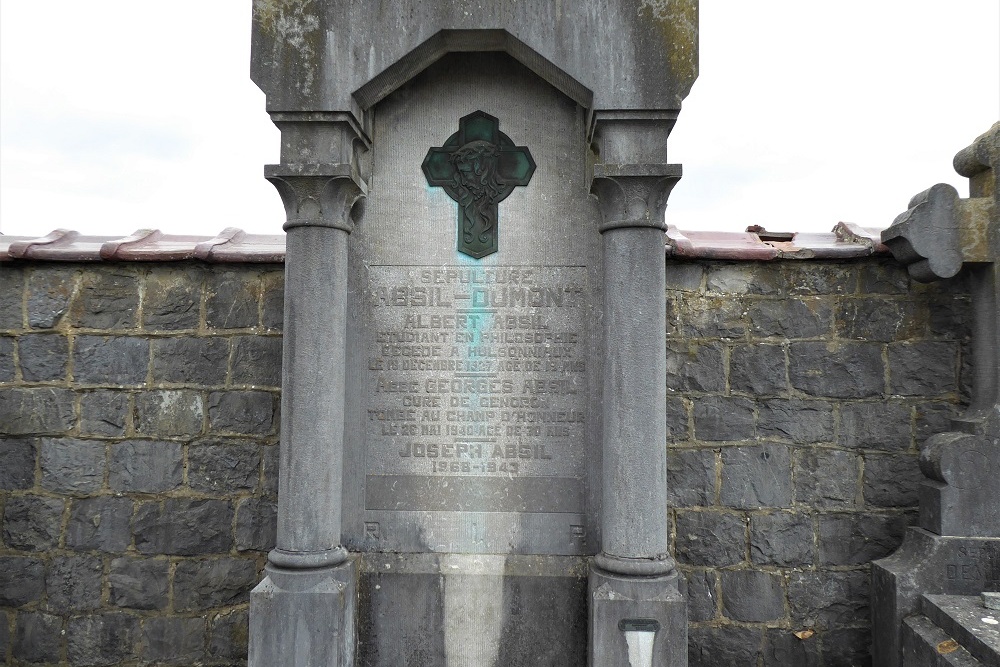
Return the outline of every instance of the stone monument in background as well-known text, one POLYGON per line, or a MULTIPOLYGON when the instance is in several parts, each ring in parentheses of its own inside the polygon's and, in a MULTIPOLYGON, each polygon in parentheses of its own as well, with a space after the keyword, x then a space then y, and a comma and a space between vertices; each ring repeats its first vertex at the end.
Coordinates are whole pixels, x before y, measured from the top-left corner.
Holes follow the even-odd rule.
POLYGON ((251 596, 250 664, 257 667, 289 665, 452 666, 584 665, 644 667, 687 664, 686 608, 668 546, 665 391, 664 206, 681 168, 667 163, 667 138, 697 73, 697 0, 597 0, 583 4, 536 0, 487 3, 406 0, 396 3, 255 1, 252 78, 266 94, 268 111, 281 132, 281 163, 265 168, 287 208, 287 244, 278 533, 265 578, 251 596))

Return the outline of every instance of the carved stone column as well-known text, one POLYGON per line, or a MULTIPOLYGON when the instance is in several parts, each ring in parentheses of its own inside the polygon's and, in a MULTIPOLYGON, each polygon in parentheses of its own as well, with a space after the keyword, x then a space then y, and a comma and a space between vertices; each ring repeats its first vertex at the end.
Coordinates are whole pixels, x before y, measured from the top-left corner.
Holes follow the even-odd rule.
POLYGON ((679 666, 687 664, 687 605, 678 588, 679 577, 673 558, 669 556, 666 461, 666 367, 664 213, 668 195, 682 173, 679 165, 663 164, 672 118, 599 113, 595 139, 602 163, 595 165, 592 192, 599 198, 604 255, 604 348, 602 518, 602 551, 594 558, 589 578, 591 663, 595 667, 679 666))
POLYGON ((278 189, 287 212, 281 420, 277 545, 268 557, 267 576, 251 594, 251 635, 248 663, 254 667, 350 666, 354 664, 356 588, 355 565, 341 544, 348 255, 348 239, 353 227, 351 208, 366 192, 354 160, 354 139, 359 136, 347 123, 290 122, 281 117, 276 122, 282 130, 282 164, 267 166, 265 175, 278 189), (287 160, 315 155, 335 158, 333 162, 295 162, 287 160))

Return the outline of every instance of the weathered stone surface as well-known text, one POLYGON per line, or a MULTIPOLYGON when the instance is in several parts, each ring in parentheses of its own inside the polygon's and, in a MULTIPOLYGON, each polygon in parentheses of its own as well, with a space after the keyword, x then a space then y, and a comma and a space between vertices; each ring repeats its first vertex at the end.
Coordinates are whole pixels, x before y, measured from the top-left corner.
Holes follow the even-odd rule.
POLYGON ((685 449, 669 449, 667 456, 667 471, 669 502, 670 507, 705 506, 714 504, 715 492, 715 450, 699 449, 695 450, 685 449))
POLYGON ((871 631, 867 628, 843 628, 830 630, 823 633, 823 650, 824 664, 833 667, 847 667, 857 665, 871 665, 871 650, 872 640, 871 631))
POLYGON ((19 607, 41 599, 45 592, 45 564, 41 559, 32 557, 10 556, 0 556, 0 605, 11 607, 19 607))
POLYGON ((831 442, 834 438, 834 416, 832 404, 825 401, 812 401, 793 399, 780 399, 776 398, 763 401, 758 405, 758 418, 757 433, 760 438, 787 440, 797 444, 806 444, 818 442, 831 442))
POLYGON ((231 383, 238 384, 281 387, 281 369, 282 339, 278 337, 248 336, 237 336, 232 339, 233 355, 231 373, 231 383))
POLYGON ((833 327, 833 313, 829 300, 816 298, 786 298, 778 300, 763 300, 755 302, 748 307, 748 316, 750 323, 750 333, 753 337, 790 339, 813 338, 828 335, 833 327))
POLYGON ((705 297, 693 297, 682 304, 679 314, 680 324, 679 333, 683 338, 726 339, 739 339, 745 337, 747 332, 747 324, 745 320, 745 305, 742 298, 728 296, 724 298, 707 296, 705 297))
POLYGON ((780 575, 754 570, 734 570, 721 572, 722 596, 722 609, 725 616, 734 620, 748 622, 765 622, 779 620, 785 616, 783 587, 780 575))
POLYGON ((157 330, 172 330, 197 329, 200 313, 202 271, 197 269, 175 269, 168 271, 155 271, 146 276, 143 306, 143 326, 148 329, 157 330))
POLYGON ((782 291, 781 279, 776 272, 761 268, 751 263, 714 263, 707 268, 706 289, 709 292, 728 294, 779 295, 782 291))
POLYGON ((283 327, 284 293, 284 271, 274 271, 264 275, 262 279, 263 291, 262 300, 261 323, 266 329, 280 331, 283 327))
POLYGON ((12 651, 14 659, 28 663, 51 663, 58 662, 60 657, 62 641, 63 619, 58 616, 40 612, 21 611, 17 616, 12 651))
POLYGON ((0 382, 11 382, 15 380, 16 372, 14 354, 14 338, 7 336, 0 336, 0 382))
POLYGON ((248 632, 248 612, 244 610, 238 610, 232 612, 215 616, 210 623, 208 653, 211 658, 221 660, 245 660, 247 656, 248 632))
POLYGON ((869 585, 867 571, 789 572, 788 579, 788 597, 793 625, 806 628, 828 629, 867 622, 869 615, 869 585))
POLYGON ((677 511, 676 544, 676 554, 679 561, 689 565, 724 567, 737 564, 745 559, 746 549, 745 524, 741 515, 727 512, 682 511, 677 511))
POLYGON ((889 342, 911 337, 919 333, 923 319, 918 317, 917 304, 908 300, 875 298, 866 294, 864 298, 842 300, 837 313, 837 331, 842 338, 889 342))
POLYGON ((7 611, 0 610, 0 659, 6 660, 8 655, 8 651, 11 641, 9 626, 10 622, 9 620, 10 616, 7 611))
POLYGON ((756 564, 780 567, 807 567, 813 564, 813 526, 811 516, 787 512, 775 512, 773 513, 755 513, 751 515, 750 536, 750 553, 752 562, 756 564))
POLYGON ((9 497, 4 504, 3 523, 3 542, 6 547, 27 551, 44 551, 56 548, 59 542, 61 523, 64 503, 61 499, 30 495, 9 497))
POLYGON ((69 357, 68 339, 64 336, 53 334, 31 334, 22 336, 17 339, 21 372, 23 379, 28 382, 65 381, 69 357))
POLYGON ((945 432, 951 430, 951 420, 961 412, 959 406, 954 403, 933 403, 923 403, 916 406, 915 440, 918 446, 923 444, 926 439, 932 435, 945 432))
POLYGON ((146 381, 149 362, 149 340, 141 337, 127 337, 119 336, 105 337, 88 335, 76 337, 74 356, 74 379, 80 384, 114 385, 139 385, 146 381))
POLYGON ((885 387, 881 344, 858 342, 845 343, 802 342, 789 345, 789 377, 792 387, 809 395, 839 398, 862 398, 882 395, 885 387))
POLYGON ((174 608, 179 611, 201 610, 243 603, 249 601, 249 592, 258 582, 257 569, 253 560, 229 558, 198 561, 186 560, 178 562, 174 576, 174 608))
POLYGON ((205 322, 209 328, 227 329, 256 327, 258 323, 258 302, 261 286, 256 272, 227 270, 210 273, 206 281, 206 299, 205 322))
POLYGON ((83 328, 104 329, 134 328, 137 324, 137 314, 139 302, 139 281, 135 271, 129 269, 128 265, 124 265, 123 269, 117 270, 102 266, 98 269, 84 271, 81 280, 79 294, 72 307, 72 318, 74 326, 83 328))
POLYGON ((106 467, 105 443, 71 438, 44 438, 41 442, 40 454, 41 486, 50 491, 81 494, 97 491, 103 486, 106 467))
POLYGON ((274 432, 277 420, 277 404, 276 395, 268 392, 247 390, 249 391, 217 391, 209 394, 208 404, 210 429, 214 432, 226 432, 267 435, 274 432))
POLYGON ((690 429, 688 412, 686 404, 684 400, 680 398, 667 397, 665 404, 665 413, 666 417, 668 442, 674 442, 686 440, 690 437, 689 433, 690 429))
POLYGON ((66 535, 66 546, 71 549, 84 551, 121 552, 127 548, 131 540, 129 527, 133 509, 133 503, 129 498, 103 496, 99 497, 73 500, 66 535))
POLYGON ((723 345, 716 343, 699 344, 676 341, 667 341, 667 391, 724 391, 725 385, 723 354, 723 345))
POLYGON ((752 666, 757 665, 760 652, 762 630, 736 626, 724 626, 722 627, 702 627, 689 629, 688 641, 688 667, 752 666))
POLYGON ((267 497, 273 498, 277 497, 278 483, 279 457, 279 445, 264 445, 261 450, 262 466, 262 494, 267 497))
POLYGON ((784 284, 788 294, 797 295, 805 295, 848 294, 856 291, 858 277, 852 266, 848 264, 828 264, 822 265, 811 263, 803 263, 789 262, 784 264, 779 268, 784 274, 784 284))
POLYGON ((61 433, 71 429, 75 420, 73 393, 68 389, 45 388, 5 388, 0 394, 0 433, 15 435, 30 434, 61 433))
POLYGON ((29 438, 6 438, 0 438, 0 460, 3 464, 0 468, 0 491, 8 491, 29 489, 34 485, 35 477, 35 463, 38 444, 37 440, 29 438))
POLYGON ((276 539, 277 503, 269 499, 252 497, 241 500, 237 506, 236 519, 236 548, 241 551, 252 550, 267 551, 274 548, 276 539))
POLYGON ((180 665, 192 665, 205 658, 206 619, 202 618, 164 617, 151 617, 144 622, 140 636, 140 654, 144 660, 159 664, 180 665))
POLYGON ((888 345, 889 375, 889 384, 891 393, 897 395, 915 395, 929 398, 958 391, 958 344, 953 342, 909 342, 888 345))
POLYGON ((919 484, 925 479, 916 456, 906 454, 888 455, 869 454, 865 456, 863 479, 865 503, 880 507, 913 507, 917 505, 919 484))
POLYGON ((694 399, 693 412, 695 437, 700 440, 713 441, 729 441, 750 439, 754 434, 754 403, 751 399, 740 397, 707 396, 694 399))
POLYGON ((8 269, 0 273, 0 330, 18 330, 23 327, 24 299, 24 272, 16 269, 8 269))
POLYGON ((687 583, 688 619, 691 622, 705 621, 713 619, 716 613, 716 575, 713 571, 698 570, 686 573, 687 583))
POLYGON ((861 264, 858 269, 859 279, 859 294, 902 294, 907 292, 910 286, 910 278, 904 267, 893 261, 885 261, 881 262, 861 264))
POLYGON ((141 440, 132 440, 112 444, 109 463, 109 485, 114 491, 154 493, 166 491, 180 486, 182 482, 183 455, 181 444, 176 442, 141 440))
POLYGON ((258 486, 260 469, 260 445, 252 442, 226 442, 207 441, 200 443, 191 444, 188 449, 188 484, 193 489, 210 493, 230 493, 241 490, 254 489, 258 486))
POLYGON ((175 338, 157 339, 152 342, 152 365, 153 381, 214 386, 223 384, 226 378, 229 353, 229 340, 225 338, 205 337, 207 338, 175 338))
POLYGON ((110 603, 119 607, 147 610, 166 609, 168 602, 168 572, 170 564, 166 558, 130 558, 122 557, 111 560, 109 576, 110 603))
POLYGON ((733 346, 730 356, 730 386, 733 391, 750 393, 755 396, 770 395, 786 392, 788 388, 786 354, 783 346, 777 345, 755 344, 733 346))
POLYGON ((161 390, 137 394, 135 398, 135 427, 138 434, 158 436, 196 436, 202 432, 204 421, 204 402, 201 393, 191 390, 161 390))
POLYGON ((721 504, 734 508, 747 509, 763 507, 790 507, 792 500, 791 462, 788 447, 774 444, 764 444, 759 446, 743 447, 725 447, 722 453, 721 504))
POLYGON ((68 621, 66 626, 67 642, 67 658, 72 665, 85 665, 104 666, 120 664, 128 658, 135 655, 139 628, 139 618, 121 612, 111 612, 72 618, 68 621))
POLYGON ((892 553, 902 542, 904 530, 912 517, 905 515, 880 515, 868 513, 860 514, 834 514, 819 515, 818 544, 820 564, 824 566, 855 565, 863 565, 892 553))
POLYGON ((763 651, 763 667, 820 667, 820 652, 818 636, 814 634, 810 634, 801 639, 795 635, 796 629, 770 628, 765 631, 765 639, 763 651))
POLYGON ((697 292, 701 290, 705 268, 703 264, 695 262, 668 262, 666 272, 666 289, 670 291, 697 292))
POLYGON ((124 392, 100 389, 80 394, 80 434, 116 437, 124 435, 128 418, 128 394, 124 392))
POLYGON ((54 556, 49 566, 46 578, 46 586, 49 611, 64 614, 68 611, 80 611, 98 608, 101 604, 103 564, 100 556, 79 555, 81 556, 54 556))
POLYGON ((846 447, 861 449, 874 449, 890 451, 908 449, 911 444, 911 418, 912 410, 909 405, 885 401, 876 402, 846 403, 841 404, 841 417, 839 435, 839 444, 846 447))
POLYGON ((859 473, 857 456, 850 452, 835 450, 803 450, 796 453, 794 464, 796 502, 819 508, 830 508, 851 506, 857 502, 857 486, 859 473))
POLYGON ((69 307, 70 301, 75 291, 76 274, 61 268, 47 267, 36 267, 31 270, 28 277, 26 306, 29 327, 36 329, 53 328, 59 324, 69 307))
POLYGON ((233 510, 229 501, 178 498, 163 501, 142 503, 137 510, 133 525, 135 545, 138 552, 146 554, 195 555, 228 552, 232 545, 232 528, 233 510))

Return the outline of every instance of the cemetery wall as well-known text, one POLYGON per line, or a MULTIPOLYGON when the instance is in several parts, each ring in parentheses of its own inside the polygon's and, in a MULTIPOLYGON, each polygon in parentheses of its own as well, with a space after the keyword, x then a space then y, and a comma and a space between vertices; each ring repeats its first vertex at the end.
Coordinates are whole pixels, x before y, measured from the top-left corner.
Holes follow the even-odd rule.
MULTIPOLYGON (((0 272, 0 664, 245 664, 248 592, 259 580, 274 534, 283 277, 279 264, 24 262, 5 263, 0 272)), ((676 558, 689 579, 690 665, 863 665, 869 642, 869 562, 894 551, 915 515, 918 446, 927 435, 943 430, 968 395, 969 302, 964 280, 919 285, 890 258, 873 257, 848 261, 793 260, 765 262, 667 261, 670 517, 676 558)))

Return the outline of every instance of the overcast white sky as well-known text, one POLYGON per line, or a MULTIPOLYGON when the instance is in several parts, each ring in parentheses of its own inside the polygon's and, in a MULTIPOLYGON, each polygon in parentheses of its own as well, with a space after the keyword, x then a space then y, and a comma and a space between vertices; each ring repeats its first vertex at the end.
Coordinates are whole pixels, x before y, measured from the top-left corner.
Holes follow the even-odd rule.
MULTIPOLYGON (((670 161, 684 164, 685 176, 671 196, 666 219, 681 228, 739 231, 754 223, 773 231, 829 231, 839 220, 883 228, 905 208, 909 197, 937 182, 950 182, 967 195, 966 182, 952 171, 951 158, 1000 118, 1000 3, 995 0, 703 0, 701 7, 701 72, 672 135, 670 161)), ((41 235, 59 227, 95 234, 123 235, 144 227, 210 236, 230 225, 258 233, 279 233, 284 216, 276 190, 262 178, 263 164, 278 161, 278 135, 264 111, 264 97, 249 79, 250 2, 229 0, 174 0, 168 3, 131 0, 2 0, 0 7, 0 232, 11 235, 41 235)))

